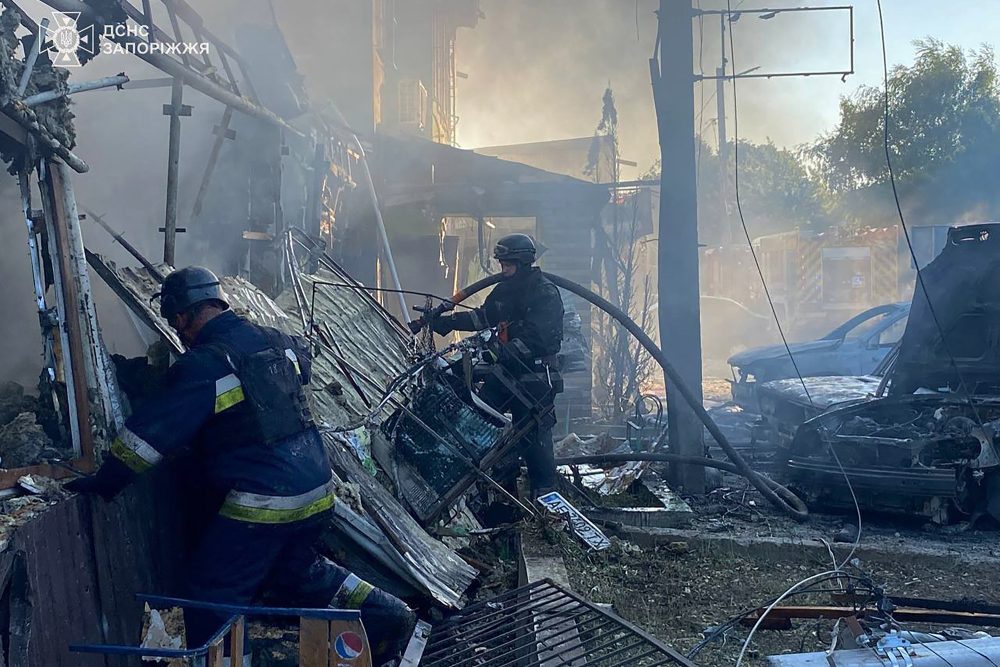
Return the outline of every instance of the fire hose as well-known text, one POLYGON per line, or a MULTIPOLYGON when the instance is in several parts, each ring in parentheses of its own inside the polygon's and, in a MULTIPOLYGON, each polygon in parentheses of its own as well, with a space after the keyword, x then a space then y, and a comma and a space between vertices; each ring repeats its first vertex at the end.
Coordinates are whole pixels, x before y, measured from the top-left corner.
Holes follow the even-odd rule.
MULTIPOLYGON (((660 348, 649 337, 628 315, 605 299, 579 284, 550 273, 542 273, 553 284, 582 298, 604 311, 629 331, 661 367, 677 391, 694 412, 731 461, 732 468, 721 468, 721 461, 698 457, 684 457, 666 454, 628 454, 621 460, 662 460, 640 458, 644 456, 670 457, 676 463, 715 467, 744 476, 771 504, 798 521, 808 520, 808 511, 804 503, 792 492, 751 468, 731 444, 660 348)), ((474 294, 499 282, 503 276, 496 274, 482 279, 456 292, 449 302, 442 303, 429 313, 427 319, 445 312, 474 294)))

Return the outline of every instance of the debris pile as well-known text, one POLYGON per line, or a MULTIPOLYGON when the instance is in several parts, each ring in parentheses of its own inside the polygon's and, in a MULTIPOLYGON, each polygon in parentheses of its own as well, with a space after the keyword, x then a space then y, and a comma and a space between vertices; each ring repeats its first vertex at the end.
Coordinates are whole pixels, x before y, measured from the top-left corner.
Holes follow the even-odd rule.
POLYGON ((52 439, 51 428, 47 429, 40 422, 45 412, 37 398, 26 393, 24 387, 16 382, 8 381, 0 385, 0 466, 7 469, 19 468, 39 463, 46 459, 63 458, 68 455, 67 449, 52 439))

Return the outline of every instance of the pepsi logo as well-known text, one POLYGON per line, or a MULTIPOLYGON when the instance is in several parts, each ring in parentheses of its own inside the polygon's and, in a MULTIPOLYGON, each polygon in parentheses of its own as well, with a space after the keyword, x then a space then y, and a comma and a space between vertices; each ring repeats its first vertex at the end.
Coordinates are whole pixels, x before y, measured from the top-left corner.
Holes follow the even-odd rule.
POLYGON ((361 636, 353 632, 345 631, 336 637, 334 644, 335 651, 341 659, 349 660, 353 660, 359 657, 364 651, 364 641, 361 636))

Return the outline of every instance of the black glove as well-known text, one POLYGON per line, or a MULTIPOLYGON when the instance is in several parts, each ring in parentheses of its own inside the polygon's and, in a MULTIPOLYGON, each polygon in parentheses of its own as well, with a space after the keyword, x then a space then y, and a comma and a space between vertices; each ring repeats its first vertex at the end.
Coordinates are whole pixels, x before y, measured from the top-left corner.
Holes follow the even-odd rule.
POLYGON ((455 330, 454 320, 454 316, 450 315, 441 315, 432 319, 432 330, 439 335, 446 335, 455 330))
POLYGON ((93 494, 100 495, 104 500, 109 501, 119 494, 130 482, 134 474, 125 464, 110 456, 96 474, 74 479, 64 484, 63 488, 70 492, 82 494, 93 494))
POLYGON ((424 317, 422 317, 415 319, 408 322, 407 325, 412 334, 416 335, 422 330, 425 325, 424 317))

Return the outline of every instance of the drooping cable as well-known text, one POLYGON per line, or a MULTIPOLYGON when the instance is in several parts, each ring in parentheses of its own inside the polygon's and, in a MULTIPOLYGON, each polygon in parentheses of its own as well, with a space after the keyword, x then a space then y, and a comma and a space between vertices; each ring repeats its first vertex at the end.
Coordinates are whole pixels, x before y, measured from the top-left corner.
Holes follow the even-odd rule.
MULTIPOLYGON (((714 628, 685 655, 693 660, 704 648, 739 624, 742 620, 775 602, 777 597, 773 597, 752 608, 747 608, 731 617, 714 628)), ((822 593, 848 592, 852 589, 840 589, 818 588, 823 583, 836 580, 845 579, 860 586, 852 590, 864 589, 874 594, 869 581, 865 578, 843 572, 820 579, 803 588, 799 588, 786 595, 785 599, 800 595, 822 593)))
MULTIPOLYGON (((771 296, 743 214, 740 190, 739 147, 739 121, 736 73, 738 69, 735 56, 732 15, 733 11, 731 0, 727 0, 728 39, 733 75, 732 79, 734 112, 733 117, 734 152, 734 187, 736 207, 744 234, 767 300, 784 347, 798 379, 811 406, 815 405, 789 345, 771 296)), ((835 569, 840 570, 850 561, 860 544, 862 529, 862 521, 860 505, 849 477, 833 445, 829 448, 848 487, 856 510, 857 531, 852 549, 841 565, 835 569)))
POLYGON ((885 32, 881 0, 876 0, 878 10, 883 67, 884 94, 883 99, 883 144, 886 160, 886 165, 895 205, 907 246, 916 270, 917 283, 926 301, 929 312, 941 338, 942 346, 948 356, 950 364, 954 370, 959 383, 959 393, 967 399, 971 410, 980 428, 983 428, 983 423, 970 392, 949 345, 926 286, 920 265, 912 243, 900 202, 890 150, 889 131, 890 116, 889 107, 889 78, 885 32))
POLYGON ((799 581, 771 602, 764 612, 760 614, 743 644, 735 667, 741 667, 746 652, 754 635, 770 612, 782 601, 796 592, 800 587, 818 580, 841 574, 840 568, 834 570, 826 571, 799 581))

